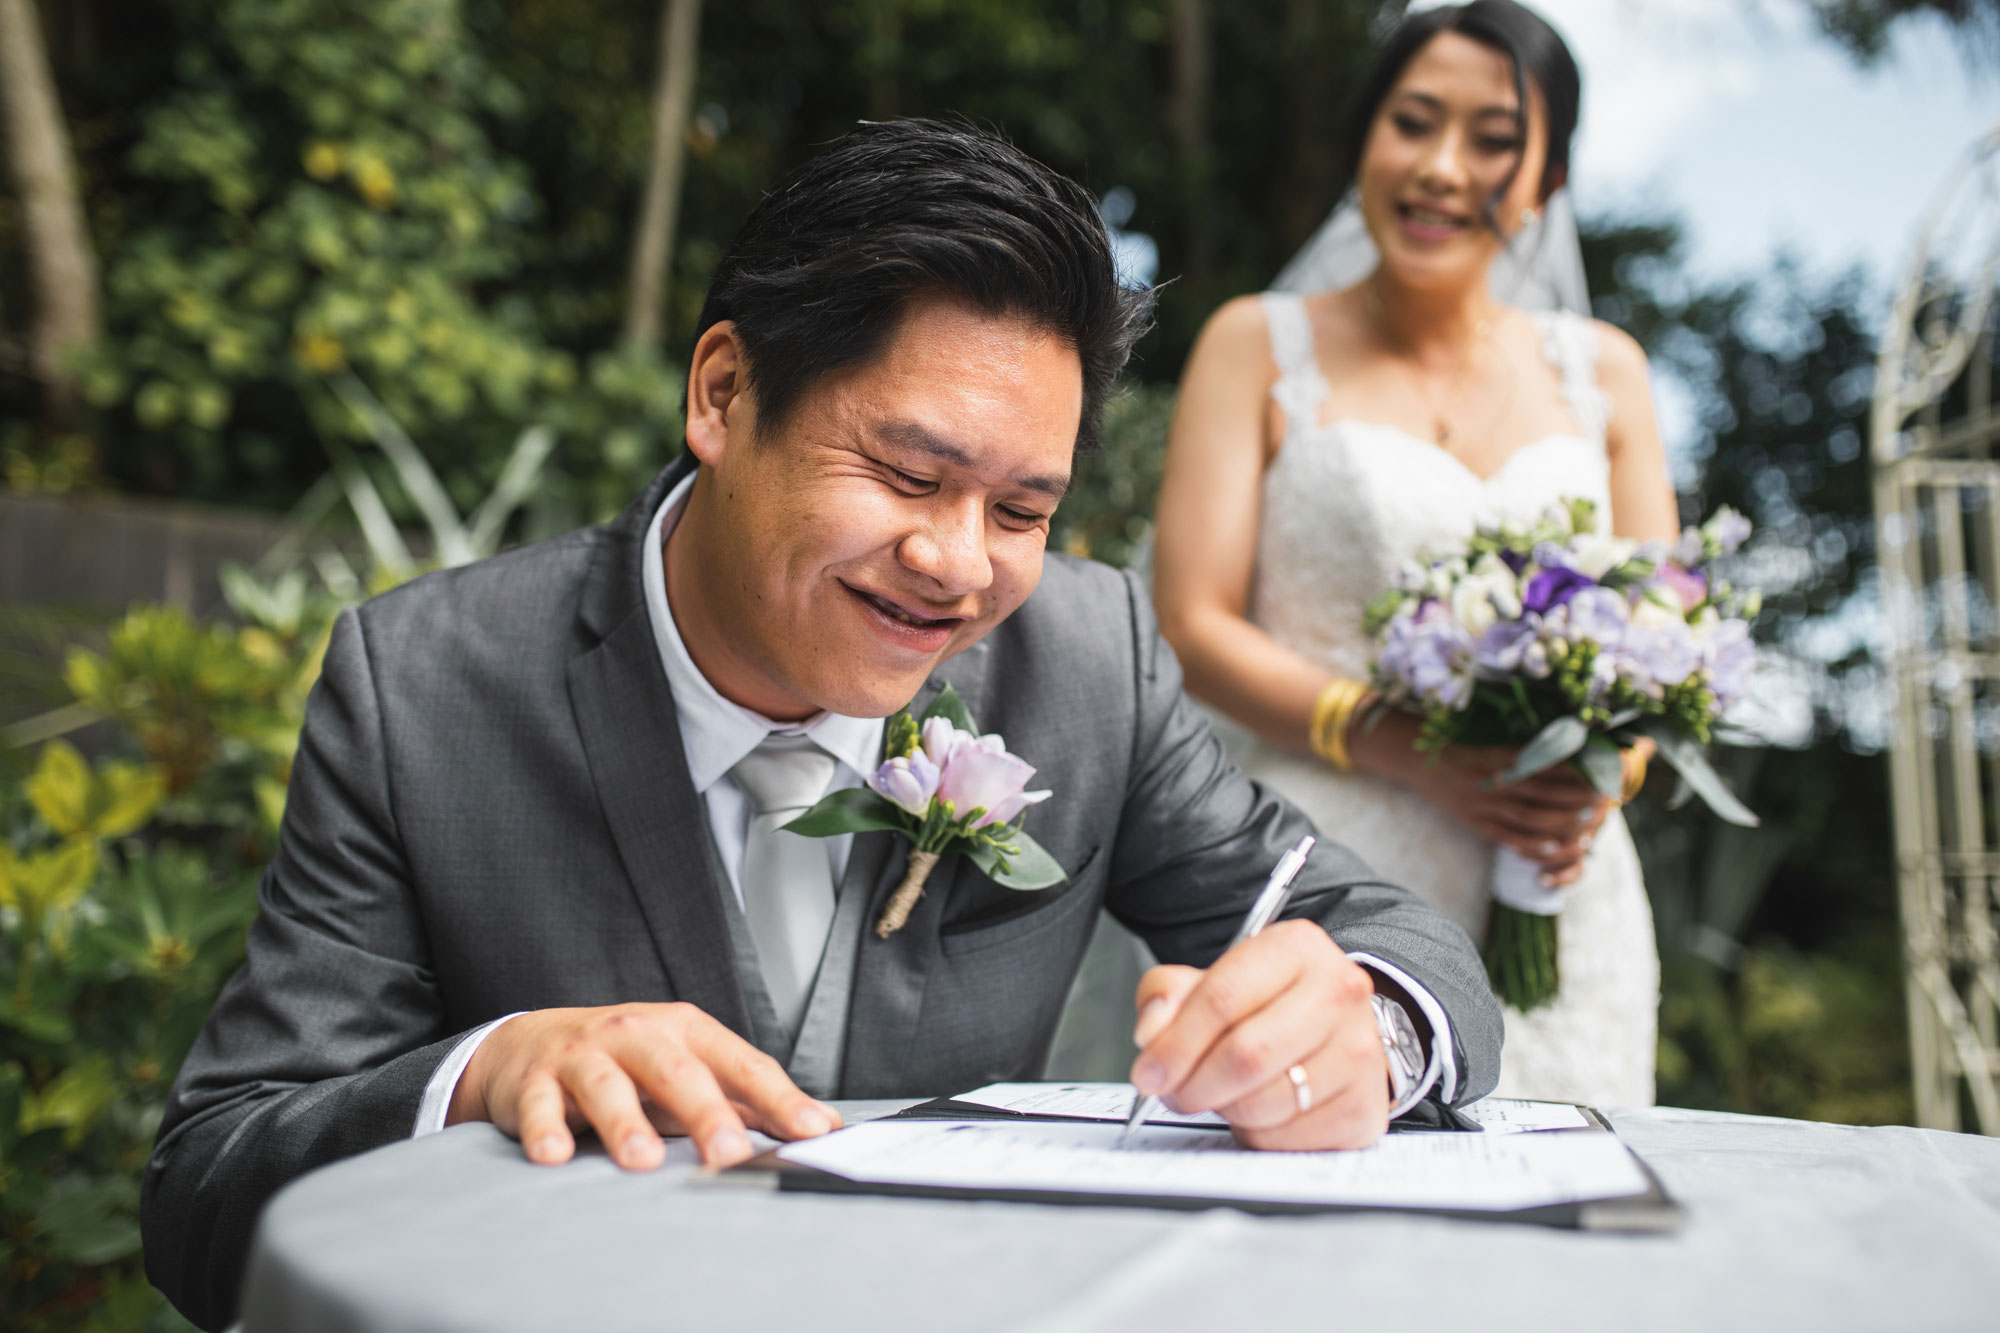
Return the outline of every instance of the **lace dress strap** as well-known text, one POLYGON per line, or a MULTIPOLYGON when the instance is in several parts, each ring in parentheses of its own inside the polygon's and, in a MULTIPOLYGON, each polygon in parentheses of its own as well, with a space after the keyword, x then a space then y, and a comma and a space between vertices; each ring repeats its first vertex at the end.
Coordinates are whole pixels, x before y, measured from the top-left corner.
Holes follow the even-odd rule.
POLYGON ((1603 442, 1610 414, 1610 398, 1596 380, 1597 334, 1592 321, 1568 310, 1539 310, 1529 312, 1541 334, 1543 357, 1558 374, 1564 399, 1588 438, 1603 442))
POLYGON ((1288 292, 1264 292, 1261 298, 1266 319, 1273 357, 1280 373, 1270 393, 1284 415, 1287 436, 1315 425, 1329 390, 1318 368, 1308 312, 1302 295, 1288 292))

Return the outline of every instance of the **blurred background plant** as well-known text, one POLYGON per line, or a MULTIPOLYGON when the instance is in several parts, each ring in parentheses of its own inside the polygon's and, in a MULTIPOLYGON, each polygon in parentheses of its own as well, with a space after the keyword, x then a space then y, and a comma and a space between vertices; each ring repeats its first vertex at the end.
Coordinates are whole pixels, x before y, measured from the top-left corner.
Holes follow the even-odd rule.
MULTIPOLYGON (((195 525, 189 500, 262 511, 265 537, 223 581, 226 616, 193 619, 212 582, 89 602, 20 593, 0 609, 0 1325, 30 1329, 178 1327, 140 1277, 134 1214, 139 1175, 168 1083, 239 950, 279 814, 302 705, 336 608, 404 577, 615 514, 678 449, 682 365, 707 280, 730 234, 776 176, 859 119, 935 113, 992 125, 1091 187, 1165 283, 1155 328, 1058 518, 1051 546, 1122 565, 1143 558, 1176 377, 1200 323, 1224 298, 1262 286, 1333 205, 1342 93, 1366 63, 1369 33, 1402 9, 1376 0, 740 0, 722 12, 678 0, 0 0, 0 387, 0 504, 81 514, 113 492, 195 525)), ((1598 315, 1637 335, 1695 424, 1680 488, 1684 514, 1732 503, 1759 525, 1734 577, 1764 587, 1773 709, 1749 721, 1763 744, 1724 755, 1732 783, 1767 820, 1749 832, 1643 800, 1633 809, 1665 960, 1659 1087, 1664 1102, 1868 1123, 1910 1116, 1889 844, 1865 436, 1879 310, 1866 282, 1777 263, 1745 280, 1693 280, 1674 217, 1585 215, 1586 261, 1598 315)), ((2000 32, 1994 0, 1771 0, 1806 5, 1829 36, 1868 59, 1911 13, 1953 24, 1979 52, 2000 32)), ((0 584, 33 589, 53 555, 0 553, 0 584)))
POLYGON ((111 629, 106 651, 71 648, 63 672, 77 705, 105 719, 117 757, 90 761, 65 739, 44 742, 26 779, 0 790, 0 1090, 0 1269, 7 1326, 23 1331, 175 1324, 144 1279, 139 1256, 138 1185, 171 1080, 227 975, 240 960, 261 866, 273 846, 305 696, 318 669, 335 603, 308 592, 302 576, 255 588, 239 574, 234 601, 241 625, 199 625, 175 608, 138 607, 111 629))

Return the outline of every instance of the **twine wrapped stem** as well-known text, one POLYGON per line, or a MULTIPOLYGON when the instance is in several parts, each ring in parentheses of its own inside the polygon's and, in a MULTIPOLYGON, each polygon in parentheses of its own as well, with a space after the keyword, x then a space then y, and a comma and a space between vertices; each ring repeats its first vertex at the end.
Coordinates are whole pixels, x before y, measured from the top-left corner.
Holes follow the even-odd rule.
POLYGON ((922 893, 927 878, 941 857, 941 852, 911 850, 906 874, 888 902, 876 927, 878 938, 886 939, 903 927, 922 893))

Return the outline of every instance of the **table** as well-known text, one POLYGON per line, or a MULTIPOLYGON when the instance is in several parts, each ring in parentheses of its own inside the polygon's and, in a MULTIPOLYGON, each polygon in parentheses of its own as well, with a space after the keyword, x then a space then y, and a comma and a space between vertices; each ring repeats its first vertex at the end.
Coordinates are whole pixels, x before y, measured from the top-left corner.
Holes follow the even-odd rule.
MULTIPOLYGON (((1084 1330, 1522 1330, 1992 1330, 2000 1327, 2000 1140, 1902 1128, 1861 1128, 1663 1108, 1608 1112, 1621 1137, 1648 1160, 1691 1215, 1675 1236, 1616 1236, 1388 1215, 1257 1219, 1223 1209, 1204 1213, 784 1194, 693 1183, 693 1151, 675 1140, 663 1169, 627 1175, 594 1150, 561 1169, 533 1167, 491 1126, 469 1125, 381 1149, 301 1178, 275 1198, 262 1221, 245 1287, 244 1332, 599 1330, 1080 1333, 1084 1330)), ((841 1103, 850 1123, 908 1103, 841 1103)))

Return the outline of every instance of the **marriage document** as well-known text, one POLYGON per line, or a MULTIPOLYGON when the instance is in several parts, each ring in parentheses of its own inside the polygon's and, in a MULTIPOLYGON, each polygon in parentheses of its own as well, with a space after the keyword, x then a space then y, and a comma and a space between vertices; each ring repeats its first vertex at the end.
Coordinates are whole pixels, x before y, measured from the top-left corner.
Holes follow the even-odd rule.
POLYGON ((785 1145, 778 1154, 786 1160, 861 1183, 1001 1193, 1027 1191, 1315 1205, 1502 1212, 1644 1194, 1652 1183, 1627 1149, 1609 1132, 1388 1134, 1373 1148, 1353 1151, 1267 1152, 1244 1149, 1228 1134, 1211 1128, 1148 1125, 1121 1149, 1116 1123, 888 1120, 865 1123, 823 1137, 785 1145))

